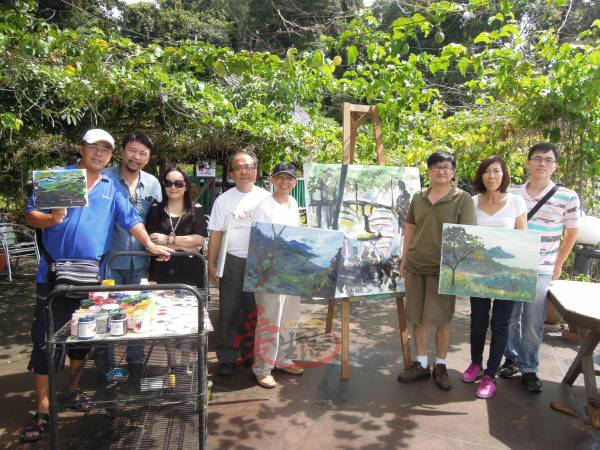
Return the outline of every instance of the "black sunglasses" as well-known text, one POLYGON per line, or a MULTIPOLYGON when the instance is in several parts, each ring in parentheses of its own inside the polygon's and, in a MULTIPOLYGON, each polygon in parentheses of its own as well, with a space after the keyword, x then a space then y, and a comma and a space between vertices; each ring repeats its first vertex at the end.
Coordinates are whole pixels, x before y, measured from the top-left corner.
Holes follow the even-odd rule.
POLYGON ((173 186, 177 188, 184 188, 186 185, 185 181, 177 180, 174 181, 166 180, 162 184, 166 187, 164 188, 169 188, 173 186))

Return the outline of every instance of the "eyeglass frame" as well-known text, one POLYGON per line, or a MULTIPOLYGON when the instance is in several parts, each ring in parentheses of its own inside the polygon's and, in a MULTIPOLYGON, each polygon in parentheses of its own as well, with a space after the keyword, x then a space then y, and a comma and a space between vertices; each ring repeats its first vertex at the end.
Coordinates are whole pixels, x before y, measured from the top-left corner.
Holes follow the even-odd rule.
POLYGON ((439 166, 435 165, 428 168, 428 170, 439 173, 446 173, 450 172, 455 171, 455 168, 452 166, 439 166))
POLYGON ((241 172, 245 170, 247 172, 258 169, 256 165, 252 165, 248 164, 247 165, 239 166, 233 166, 231 167, 231 171, 236 172, 241 172))
POLYGON ((556 164, 557 160, 553 158, 545 158, 538 156, 533 156, 528 160, 536 164, 545 164, 549 165, 556 164))
POLYGON ((95 152, 101 154, 105 156, 113 153, 113 148, 109 146, 105 146, 99 145, 96 143, 89 143, 85 142, 85 147, 90 149, 95 152))

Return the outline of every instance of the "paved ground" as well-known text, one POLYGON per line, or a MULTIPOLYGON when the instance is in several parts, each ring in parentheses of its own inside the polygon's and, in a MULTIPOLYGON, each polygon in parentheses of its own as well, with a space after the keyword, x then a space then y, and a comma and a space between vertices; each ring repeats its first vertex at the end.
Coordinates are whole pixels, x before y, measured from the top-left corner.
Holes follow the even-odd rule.
MULTIPOLYGON (((327 448, 345 449, 444 448, 470 449, 489 448, 533 449, 600 449, 600 432, 591 430, 582 420, 551 411, 549 403, 556 400, 571 404, 583 415, 584 402, 581 376, 574 388, 561 385, 560 381, 575 354, 576 347, 554 333, 547 333, 542 350, 541 377, 544 381, 544 393, 537 395, 528 394, 521 386, 519 379, 499 380, 497 397, 487 401, 475 399, 474 386, 461 383, 458 376, 468 363, 468 303, 459 300, 448 366, 455 387, 449 392, 442 392, 429 380, 410 385, 396 383, 396 375, 401 366, 401 350, 393 301, 364 301, 351 304, 351 378, 347 381, 340 380, 340 361, 336 356, 339 332, 339 311, 337 311, 333 335, 324 335, 317 322, 325 319, 326 307, 324 303, 303 304, 303 328, 299 336, 297 354, 308 364, 317 364, 298 377, 276 372, 277 389, 265 390, 257 385, 247 369, 239 367, 233 376, 225 378, 210 375, 214 383, 212 402, 209 407, 209 448, 238 449, 304 449, 327 448)), ((0 281, 0 449, 48 448, 47 440, 35 446, 15 443, 18 430, 25 423, 34 407, 31 378, 25 371, 28 355, 29 328, 33 301, 32 277, 31 273, 21 276, 13 283, 0 281)), ((78 427, 81 416, 71 413, 60 422, 67 427, 78 427)), ((215 373, 216 359, 212 351, 209 355, 209 373, 215 373)), ((217 304, 215 300, 211 304, 211 316, 215 317, 217 304)))

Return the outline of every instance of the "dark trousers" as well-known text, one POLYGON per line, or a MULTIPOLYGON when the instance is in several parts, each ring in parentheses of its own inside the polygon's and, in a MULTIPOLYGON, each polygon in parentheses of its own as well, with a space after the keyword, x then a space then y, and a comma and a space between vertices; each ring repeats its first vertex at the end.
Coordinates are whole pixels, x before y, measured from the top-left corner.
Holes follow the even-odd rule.
MULTIPOLYGON (((46 315, 47 297, 54 288, 49 284, 44 283, 42 284, 37 284, 37 299, 31 331, 31 335, 33 347, 30 359, 28 366, 28 370, 39 375, 48 375, 48 358, 46 342, 46 330, 47 326, 46 315)), ((67 322, 70 322, 73 312, 79 308, 80 300, 62 297, 56 297, 53 303, 52 311, 54 331, 56 332, 62 328, 67 322)), ((67 350, 67 354, 71 360, 84 360, 89 350, 89 345, 83 344, 77 347, 69 346, 67 350)), ((65 357, 64 346, 60 346, 55 354, 55 372, 60 371, 64 367, 65 357)))
POLYGON ((227 254, 224 269, 223 276, 219 281, 219 317, 216 330, 217 338, 216 349, 217 357, 220 363, 235 363, 238 351, 240 350, 243 362, 253 357, 254 337, 256 325, 256 305, 253 292, 243 292, 243 285, 246 259, 227 254))
MULTIPOLYGON (((514 304, 514 301, 494 299, 493 305, 491 323, 491 339, 489 356, 484 374, 494 378, 496 375, 507 344, 509 323, 514 304)), ((471 297, 470 301, 471 305, 470 341, 471 347, 471 359, 473 363, 478 364, 482 367, 484 349, 487 330, 490 323, 489 313, 492 300, 488 298, 471 297)))

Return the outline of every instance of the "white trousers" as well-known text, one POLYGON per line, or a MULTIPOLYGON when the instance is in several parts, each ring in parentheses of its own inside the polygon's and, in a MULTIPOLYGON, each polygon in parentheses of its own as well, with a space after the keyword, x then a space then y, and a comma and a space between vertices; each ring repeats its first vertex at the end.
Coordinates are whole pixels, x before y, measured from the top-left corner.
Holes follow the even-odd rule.
POLYGON ((256 376, 268 375, 274 366, 283 366, 291 364, 295 349, 295 339, 298 321, 300 317, 300 297, 295 296, 256 292, 255 296, 257 311, 257 322, 255 334, 253 371, 256 376))

